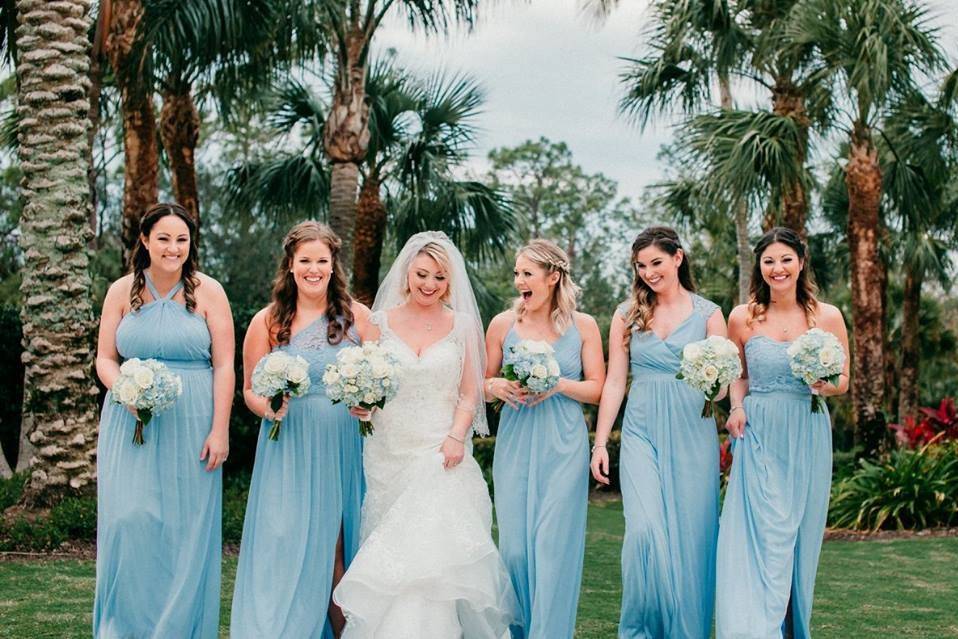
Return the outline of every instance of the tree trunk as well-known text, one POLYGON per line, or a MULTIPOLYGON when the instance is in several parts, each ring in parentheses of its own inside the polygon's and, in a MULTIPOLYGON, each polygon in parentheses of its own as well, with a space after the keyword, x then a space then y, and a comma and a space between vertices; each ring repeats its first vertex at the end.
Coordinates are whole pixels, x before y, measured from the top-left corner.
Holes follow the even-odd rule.
POLYGON ((157 139, 157 126, 151 92, 140 84, 135 62, 131 60, 136 32, 143 14, 143 8, 140 0, 112 0, 113 18, 107 41, 108 56, 120 91, 124 138, 124 186, 121 234, 125 261, 138 240, 140 216, 158 199, 159 153, 157 139))
POLYGON ((916 266, 912 266, 906 269, 902 310, 901 345, 901 358, 899 375, 898 422, 902 422, 906 416, 913 416, 917 413, 920 399, 919 394, 919 370, 920 358, 919 323, 921 292, 923 281, 921 269, 916 266))
POLYGON ((359 179, 359 166, 365 159, 370 135, 368 125, 369 111, 365 93, 366 63, 362 53, 366 44, 365 35, 362 30, 357 28, 348 33, 345 49, 347 58, 338 61, 335 89, 332 103, 324 130, 324 148, 333 165, 332 169, 329 219, 330 225, 342 241, 341 256, 345 265, 352 265, 352 243, 356 214, 356 202, 359 179))
MULTIPOLYGON (((734 217, 737 250, 738 272, 738 304, 746 304, 749 299, 749 292, 752 252, 750 242, 748 224, 749 213, 747 201, 742 199, 732 204, 734 217)), ((733 107, 733 103, 728 75, 724 75, 719 78, 721 108, 726 111, 730 111, 733 107)))
MULTIPOLYGON (((794 120, 801 131, 799 151, 799 165, 803 171, 806 159, 810 122, 806 112, 804 96, 789 78, 779 78, 772 92, 773 112, 777 115, 788 117, 794 120)), ((804 239, 806 238, 806 222, 808 206, 806 190, 803 182, 800 180, 790 184, 783 185, 782 190, 781 217, 783 225, 795 231, 804 239)))
MULTIPOLYGON (((103 69, 101 54, 94 50, 91 54, 90 72, 91 88, 89 94, 90 108, 88 114, 90 124, 87 136, 86 158, 87 166, 87 181, 90 194, 89 223, 92 234, 88 246, 89 250, 96 250, 98 237, 98 209, 97 172, 93 152, 99 127, 100 103, 102 89, 103 69)), ((98 24, 98 34, 100 28, 98 24)))
POLYGON ((359 196, 355 228, 352 289, 355 298, 367 305, 371 305, 377 292, 379 281, 379 274, 387 220, 387 212, 380 198, 380 184, 377 176, 370 174, 365 180, 359 196))
POLYGON ((13 475, 13 471, 6 458, 1 448, 0 451, 0 479, 7 479, 13 475))
POLYGON ((160 128, 161 138, 170 164, 172 188, 176 201, 188 211, 199 226, 200 216, 195 161, 195 151, 199 140, 201 121, 191 94, 191 86, 187 83, 177 81, 172 83, 173 89, 164 92, 160 128))
POLYGON ((879 220, 879 208, 882 186, 882 178, 877 151, 871 139, 871 133, 866 127, 857 124, 852 136, 846 173, 846 182, 849 198, 848 227, 847 231, 850 257, 854 351, 852 371, 852 396, 857 442, 863 446, 865 454, 871 456, 877 454, 886 435, 886 426, 882 405, 884 397, 883 308, 881 289, 881 266, 878 248, 879 220))
POLYGON ((21 447, 19 468, 29 467, 30 475, 22 501, 28 507, 50 505, 67 493, 91 488, 95 477, 97 389, 92 382, 92 338, 94 326, 86 245, 91 232, 88 222, 89 198, 85 148, 89 123, 89 38, 91 0, 16 0, 18 16, 17 43, 22 56, 17 71, 20 82, 19 102, 19 160, 23 171, 22 192, 24 206, 20 224, 24 262, 21 287, 25 380, 22 429, 28 446, 21 447))

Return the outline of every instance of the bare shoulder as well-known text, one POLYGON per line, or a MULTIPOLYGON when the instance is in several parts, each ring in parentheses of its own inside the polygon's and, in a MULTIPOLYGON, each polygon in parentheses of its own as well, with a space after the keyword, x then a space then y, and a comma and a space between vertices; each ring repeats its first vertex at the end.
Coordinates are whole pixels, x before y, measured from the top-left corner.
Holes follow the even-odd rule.
POLYGON ((819 302, 817 312, 819 324, 830 327, 844 327, 845 323, 843 314, 839 308, 833 305, 827 303, 819 302))
POLYGON ((215 279, 201 272, 195 272, 195 276, 198 282, 198 285, 195 290, 206 299, 215 300, 222 300, 226 299, 226 294, 224 289, 220 283, 215 279))
POLYGON ((129 305, 130 296, 133 282, 133 274, 127 274, 113 282, 108 289, 103 304, 106 307, 113 307, 120 306, 126 309, 129 305))
POLYGON ((272 304, 258 311, 251 319, 248 326, 248 332, 260 331, 264 334, 268 333, 272 304))
POLYGON ((728 324, 730 328, 734 325, 736 327, 740 327, 745 326, 748 316, 748 304, 741 304, 736 306, 735 306, 729 314, 728 319, 728 324))
POLYGON ((364 304, 356 300, 352 300, 350 308, 356 321, 364 322, 368 321, 372 311, 364 304))
POLYGON ((576 311, 574 314, 574 321, 577 328, 582 334, 593 333, 598 334, 599 330, 598 324, 594 317, 587 313, 576 311))

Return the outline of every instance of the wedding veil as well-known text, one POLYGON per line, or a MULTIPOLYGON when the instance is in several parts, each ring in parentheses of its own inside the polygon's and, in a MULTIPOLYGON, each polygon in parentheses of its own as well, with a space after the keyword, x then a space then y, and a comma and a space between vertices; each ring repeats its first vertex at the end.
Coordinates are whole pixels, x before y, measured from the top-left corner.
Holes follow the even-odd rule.
POLYGON ((489 435, 483 392, 486 358, 483 325, 474 293, 468 275, 463 256, 444 232, 429 231, 415 234, 407 242, 393 263, 379 288, 372 308, 374 312, 385 312, 406 302, 405 288, 408 269, 411 262, 427 244, 433 243, 441 247, 448 256, 451 272, 447 274, 449 278, 450 296, 447 305, 457 316, 453 331, 460 331, 463 337, 465 349, 462 377, 460 381, 460 407, 473 412, 472 428, 477 435, 489 435))

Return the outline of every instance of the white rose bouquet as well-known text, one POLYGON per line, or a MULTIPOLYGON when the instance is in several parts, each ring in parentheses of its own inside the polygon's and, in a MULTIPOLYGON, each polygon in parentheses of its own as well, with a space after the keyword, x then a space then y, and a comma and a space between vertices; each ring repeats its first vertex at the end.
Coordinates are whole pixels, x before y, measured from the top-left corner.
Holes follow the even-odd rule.
MULTIPOLYGON (((359 346, 343 348, 337 354, 336 363, 327 365, 323 378, 327 396, 334 404, 342 402, 350 408, 359 407, 366 409, 381 408, 396 395, 398 388, 395 377, 399 367, 399 361, 392 352, 374 340, 359 346)), ((360 432, 363 437, 373 434, 372 422, 360 421, 360 432)))
POLYGON ((143 430, 155 414, 169 408, 182 393, 182 381, 180 377, 169 370, 166 365, 154 359, 129 358, 120 367, 120 374, 115 381, 111 390, 112 399, 115 403, 136 409, 137 413, 136 425, 132 443, 137 446, 144 445, 143 430))
MULTIPOLYGON (((545 341, 527 340, 522 340, 518 343, 509 347, 510 362, 502 367, 501 375, 506 379, 512 381, 518 381, 522 387, 534 393, 544 393, 553 389, 559 382, 561 371, 555 356, 553 347, 545 341)), ((501 408, 501 402, 496 402, 496 409, 501 408)))
POLYGON ((684 347, 680 369, 675 378, 686 381, 692 388, 704 392, 706 399, 701 415, 705 417, 712 417, 714 400, 722 387, 730 383, 742 375, 742 367, 738 347, 732 342, 724 337, 713 335, 703 340, 689 343, 684 347))
MULTIPOLYGON (((306 394, 310 387, 309 364, 303 357, 290 355, 284 351, 278 350, 265 355, 257 364, 251 379, 253 393, 270 399, 270 407, 275 412, 281 408, 284 396, 300 397, 306 394)), ((278 441, 282 419, 274 419, 267 439, 273 441, 278 441)))
MULTIPOLYGON (((794 340, 787 350, 791 370, 794 375, 810 386, 820 380, 834 384, 838 383, 840 374, 844 369, 846 354, 837 337, 831 333, 818 328, 812 328, 794 340)), ((816 413, 822 412, 824 405, 823 399, 813 389, 811 412, 816 413)))

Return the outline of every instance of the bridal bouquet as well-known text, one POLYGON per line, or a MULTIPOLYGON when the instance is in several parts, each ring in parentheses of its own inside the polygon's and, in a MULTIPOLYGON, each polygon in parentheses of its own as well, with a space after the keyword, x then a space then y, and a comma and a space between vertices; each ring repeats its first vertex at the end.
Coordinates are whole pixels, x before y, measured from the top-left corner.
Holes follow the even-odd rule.
MULTIPOLYGON (((270 399, 270 406, 274 413, 281 408, 285 396, 300 397, 306 394, 310 387, 309 364, 303 357, 290 355, 284 351, 278 350, 265 355, 257 364, 251 378, 253 394, 270 399)), ((267 438, 272 441, 278 441, 282 419, 274 419, 267 438)))
POLYGON ((713 335, 703 340, 687 344, 683 350, 680 370, 676 378, 685 381, 693 388, 704 393, 706 398, 701 417, 712 417, 714 400, 721 388, 741 376, 742 368, 738 347, 732 342, 724 337, 713 335))
MULTIPOLYGON (((512 381, 518 381, 522 387, 534 393, 542 393, 550 391, 557 385, 560 377, 560 367, 555 357, 553 347, 545 341, 527 340, 522 340, 515 345, 509 347, 510 363, 504 365, 500 374, 506 379, 512 381)), ((497 400, 496 409, 501 408, 502 402, 497 400)))
MULTIPOLYGON (((810 386, 820 380, 834 384, 838 383, 839 375, 844 369, 846 354, 837 337, 830 333, 818 328, 812 328, 797 338, 787 349, 792 373, 810 386)), ((813 390, 811 412, 816 413, 823 412, 824 400, 813 390)))
MULTIPOLYGON (((336 363, 327 365, 323 378, 327 396, 334 404, 342 402, 349 407, 358 407, 370 410, 376 407, 381 408, 396 395, 398 388, 395 377, 400 363, 393 353, 378 342, 371 341, 359 346, 343 348, 337 354, 336 363)), ((363 437, 373 434, 372 422, 360 421, 360 432, 363 437)))
POLYGON ((136 425, 132 443, 138 447, 144 443, 143 430, 155 414, 169 408, 182 393, 182 381, 180 377, 169 370, 166 365, 154 359, 145 359, 132 358, 125 361, 120 367, 120 373, 111 390, 112 398, 115 403, 136 409, 137 413, 136 425))

